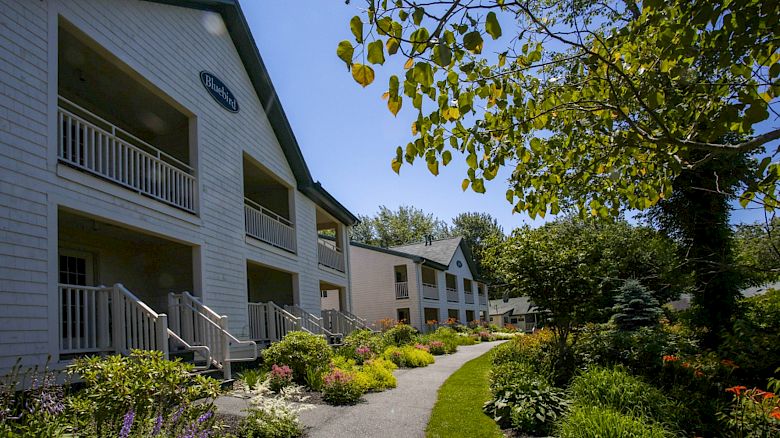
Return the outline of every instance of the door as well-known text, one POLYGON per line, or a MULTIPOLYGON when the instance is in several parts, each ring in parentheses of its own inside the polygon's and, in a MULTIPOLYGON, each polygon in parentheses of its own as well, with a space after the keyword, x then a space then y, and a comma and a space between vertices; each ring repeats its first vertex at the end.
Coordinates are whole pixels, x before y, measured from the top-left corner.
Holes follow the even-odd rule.
POLYGON ((100 298, 96 297, 94 291, 87 291, 83 287, 95 286, 94 267, 94 258, 91 253, 60 248, 58 255, 58 274, 60 309, 60 326, 63 349, 74 351, 78 349, 95 347, 88 339, 93 339, 95 327, 93 323, 96 318, 96 308, 102 308, 97 302, 100 298))

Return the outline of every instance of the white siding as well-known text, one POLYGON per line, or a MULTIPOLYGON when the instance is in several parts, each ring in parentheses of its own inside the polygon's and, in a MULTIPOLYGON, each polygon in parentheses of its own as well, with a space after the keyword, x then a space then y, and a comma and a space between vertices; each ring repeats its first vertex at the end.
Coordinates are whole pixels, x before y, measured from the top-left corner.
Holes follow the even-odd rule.
POLYGON ((0 370, 13 363, 18 356, 25 356, 25 364, 41 363, 49 353, 57 353, 57 208, 65 208, 195 247, 194 291, 209 306, 230 317, 230 330, 240 336, 247 331, 246 259, 298 274, 298 300, 305 309, 319 313, 319 279, 349 286, 347 276, 321 272, 318 268, 315 204, 296 190, 293 197, 298 249, 297 255, 280 255, 261 244, 248 244, 244 231, 242 153, 248 153, 293 189, 296 182, 255 91, 227 32, 211 33, 204 23, 219 23, 222 18, 209 12, 136 0, 64 0, 32 1, 0 0, 0 310, 0 370), (196 122, 197 153, 192 158, 198 179, 199 215, 191 215, 56 163, 57 68, 57 16, 66 19, 192 115, 196 122), (223 110, 202 87, 198 75, 201 70, 209 70, 225 82, 237 98, 241 111, 235 114, 223 110))

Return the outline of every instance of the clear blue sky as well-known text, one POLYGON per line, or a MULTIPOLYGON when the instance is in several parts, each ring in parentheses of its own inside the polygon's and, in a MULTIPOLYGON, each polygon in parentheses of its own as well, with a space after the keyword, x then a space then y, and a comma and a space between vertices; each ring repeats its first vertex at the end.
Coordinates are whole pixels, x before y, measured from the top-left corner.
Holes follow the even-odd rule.
MULTIPOLYGON (((381 204, 394 209, 400 205, 413 205, 448 222, 459 213, 469 211, 487 212, 495 217, 507 232, 525 223, 540 224, 541 220, 532 221, 527 215, 512 214, 510 205, 504 197, 508 172, 504 170, 496 179, 488 183, 486 195, 460 190, 466 167, 464 159, 457 155, 447 167, 440 167, 439 177, 432 176, 423 163, 402 167, 400 177, 389 168, 397 145, 405 146, 412 138, 410 127, 415 115, 407 102, 397 117, 393 117, 380 97, 386 89, 389 75, 398 71, 392 64, 377 68, 377 76, 374 83, 363 89, 352 78, 343 62, 335 56, 335 50, 339 41, 352 38, 348 24, 350 17, 359 14, 357 7, 364 4, 361 0, 353 0, 349 6, 342 0, 242 0, 242 6, 254 37, 314 178, 355 214, 373 214, 381 204)), ((733 222, 752 222, 764 219, 761 211, 736 210, 733 222)))

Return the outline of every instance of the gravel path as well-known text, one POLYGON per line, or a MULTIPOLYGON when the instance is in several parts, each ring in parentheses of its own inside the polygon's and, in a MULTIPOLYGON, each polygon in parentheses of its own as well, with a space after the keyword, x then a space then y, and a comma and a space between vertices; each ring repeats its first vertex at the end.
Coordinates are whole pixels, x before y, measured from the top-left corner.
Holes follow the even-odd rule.
MULTIPOLYGON (((423 368, 401 369, 394 371, 398 384, 396 388, 382 392, 365 394, 363 401, 353 406, 343 406, 315 405, 314 409, 305 411, 300 414, 300 419, 306 427, 306 436, 310 438, 393 437, 423 437, 433 407, 437 399, 438 389, 450 375, 456 371, 466 362, 480 356, 496 346, 501 342, 485 342, 471 346, 460 346, 455 354, 450 355, 436 356, 436 363, 423 368)), ((218 397, 215 404, 219 413, 240 417, 245 416, 248 401, 244 398, 227 395, 218 397)))
POLYGON ((438 389, 450 375, 460 368, 466 362, 480 356, 500 343, 487 342, 469 346, 461 346, 455 354, 436 357, 436 363, 424 368, 400 369, 394 373, 398 381, 398 388, 378 393, 371 393, 364 396, 365 401, 354 406, 340 407, 321 405, 312 410, 302 412, 300 417, 303 424, 307 426, 307 437, 314 438, 385 437, 425 437, 424 432, 437 397, 438 389))

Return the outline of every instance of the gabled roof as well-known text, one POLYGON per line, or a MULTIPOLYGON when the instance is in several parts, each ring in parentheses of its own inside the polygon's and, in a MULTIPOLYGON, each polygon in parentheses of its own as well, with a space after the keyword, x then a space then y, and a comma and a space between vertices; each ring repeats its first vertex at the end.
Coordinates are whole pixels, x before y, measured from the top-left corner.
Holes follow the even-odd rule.
POLYGON ((407 253, 388 248, 380 247, 352 241, 350 245, 356 247, 375 251, 399 257, 410 259, 417 263, 420 263, 443 271, 448 269, 448 266, 420 256, 407 253))
POLYGON ((222 16, 229 34, 245 67, 257 95, 264 107, 265 111, 289 165, 296 179, 297 189, 341 222, 352 226, 360 221, 322 187, 319 182, 315 182, 306 164, 290 124, 285 114, 251 33, 249 26, 237 0, 145 0, 147 1, 216 12, 222 16))
POLYGON ((531 313, 535 313, 535 309, 528 297, 517 297, 513 298, 509 298, 507 302, 505 302, 501 299, 494 300, 490 300, 489 305, 489 315, 502 315, 508 313, 511 315, 521 315, 531 313))
POLYGON ((434 240, 427 244, 423 242, 391 247, 389 249, 419 256, 436 262, 445 266, 450 266, 458 248, 461 248, 469 268, 476 280, 479 275, 479 271, 474 262, 470 248, 463 237, 459 236, 445 239, 434 240))

